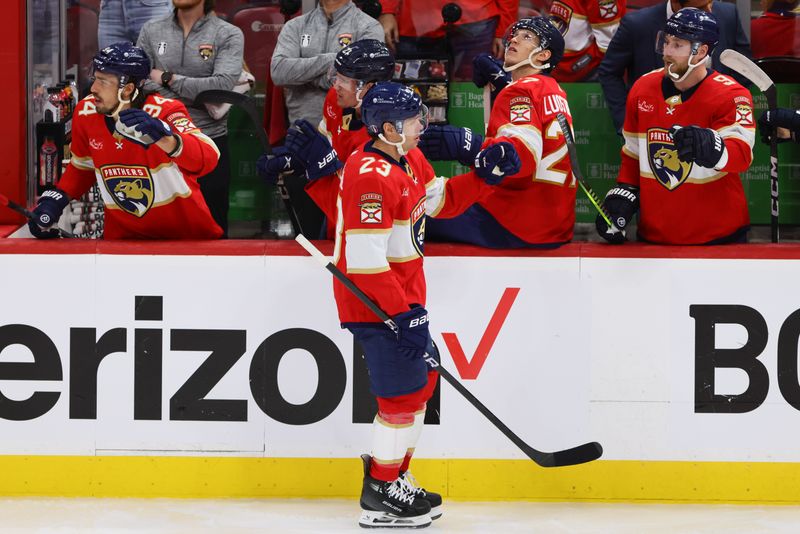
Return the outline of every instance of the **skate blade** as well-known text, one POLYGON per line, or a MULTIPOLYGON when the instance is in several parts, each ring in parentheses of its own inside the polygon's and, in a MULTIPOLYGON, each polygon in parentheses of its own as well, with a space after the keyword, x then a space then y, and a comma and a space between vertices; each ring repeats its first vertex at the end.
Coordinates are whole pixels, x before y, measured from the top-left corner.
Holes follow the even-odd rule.
POLYGON ((432 518, 429 514, 413 517, 400 517, 384 512, 363 510, 359 520, 359 525, 363 528, 425 528, 431 525, 432 518))
POLYGON ((442 507, 441 505, 432 508, 430 514, 431 520, 435 520, 439 519, 442 515, 442 507))

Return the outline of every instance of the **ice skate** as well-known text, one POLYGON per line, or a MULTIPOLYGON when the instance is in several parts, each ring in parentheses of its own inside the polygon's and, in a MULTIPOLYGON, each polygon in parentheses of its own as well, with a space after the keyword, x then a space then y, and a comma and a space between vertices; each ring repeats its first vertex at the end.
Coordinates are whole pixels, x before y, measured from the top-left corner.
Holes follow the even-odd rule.
POLYGON ((372 478, 369 474, 371 459, 370 455, 361 455, 364 466, 364 478, 360 503, 362 510, 359 525, 364 528, 423 528, 431 525, 431 507, 429 502, 422 498, 418 497, 409 484, 399 478, 391 482, 386 482, 372 478))
POLYGON ((440 494, 428 491, 418 485, 417 481, 409 471, 400 472, 400 476, 399 478, 417 497, 427 501, 431 507, 430 515, 432 520, 435 520, 441 517, 442 513, 442 498, 440 494))

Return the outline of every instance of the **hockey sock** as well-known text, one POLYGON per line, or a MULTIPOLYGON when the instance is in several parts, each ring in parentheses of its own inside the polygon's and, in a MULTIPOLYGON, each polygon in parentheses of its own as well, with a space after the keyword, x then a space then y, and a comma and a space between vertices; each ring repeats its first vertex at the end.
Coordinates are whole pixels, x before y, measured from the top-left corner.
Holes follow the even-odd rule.
POLYGON ((414 418, 414 422, 412 426, 412 430, 409 437, 409 448, 408 448, 400 468, 401 473, 409 470, 409 465, 415 449, 416 444, 419 438, 424 425, 425 413, 424 407, 420 412, 416 413, 414 418))
POLYGON ((415 414, 409 413, 390 414, 378 411, 373 423, 373 437, 372 460, 370 470, 370 477, 385 481, 392 481, 398 478, 400 468, 410 444, 415 424, 415 414))

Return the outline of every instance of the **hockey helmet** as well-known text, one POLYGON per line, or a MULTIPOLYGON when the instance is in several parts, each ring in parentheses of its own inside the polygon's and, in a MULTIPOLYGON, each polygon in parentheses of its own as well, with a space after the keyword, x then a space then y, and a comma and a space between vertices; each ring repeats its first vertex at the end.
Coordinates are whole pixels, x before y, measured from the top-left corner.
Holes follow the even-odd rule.
POLYGON ((101 49, 94 57, 92 63, 92 73, 100 72, 118 75, 120 87, 133 82, 138 88, 142 87, 150 75, 151 67, 150 59, 143 50, 129 42, 118 42, 101 49))
POLYGON ((662 54, 665 36, 670 35, 692 42, 691 54, 694 55, 701 44, 706 44, 709 48, 709 56, 719 42, 719 32, 717 19, 713 14, 697 8, 684 8, 672 15, 665 24, 657 39, 657 51, 662 54))
POLYGON ((545 69, 545 73, 551 71, 563 58, 565 47, 565 42, 561 33, 553 22, 549 17, 541 16, 523 18, 511 25, 506 32, 503 42, 505 47, 508 47, 510 41, 519 30, 526 30, 531 32, 538 36, 539 40, 539 45, 542 50, 550 50, 551 56, 548 62, 549 68, 545 69))
POLYGON ((339 51, 336 56, 334 64, 336 72, 346 77, 366 83, 390 80, 394 72, 395 58, 384 43, 374 39, 364 39, 356 41, 339 51))
POLYGON ((388 122, 394 125, 398 132, 402 133, 404 120, 420 115, 423 123, 423 131, 427 126, 427 107, 423 104, 419 95, 412 89, 402 84, 394 82, 378 82, 368 90, 363 99, 362 106, 362 119, 370 134, 376 136, 382 133, 382 125, 388 122))

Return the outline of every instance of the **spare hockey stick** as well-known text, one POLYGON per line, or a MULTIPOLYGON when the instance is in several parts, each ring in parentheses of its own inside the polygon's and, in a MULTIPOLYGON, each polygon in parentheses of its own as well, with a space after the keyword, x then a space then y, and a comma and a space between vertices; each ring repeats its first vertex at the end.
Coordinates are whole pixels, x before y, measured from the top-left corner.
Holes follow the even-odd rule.
MULTIPOLYGON (((431 367, 436 368, 440 375, 524 453, 537 464, 543 467, 557 467, 574 465, 588 462, 598 459, 602 454, 602 446, 596 442, 591 442, 569 449, 552 452, 545 452, 535 449, 526 443, 510 429, 468 390, 432 356, 427 356, 426 360, 431 367)), ((374 302, 349 279, 312 244, 303 235, 298 235, 295 240, 315 259, 324 267, 393 331, 398 333, 398 328, 395 322, 374 302)))
POLYGON ((573 136, 572 131, 568 123, 564 114, 558 113, 556 117, 565 139, 573 173, 581 187, 591 202, 602 217, 613 233, 624 231, 617 226, 610 215, 604 207, 602 202, 593 190, 582 174, 580 168, 573 136))
MULTIPOLYGON (((12 201, 2 194, 0 194, 0 204, 13 210, 24 216, 31 221, 35 221, 35 216, 33 213, 17 203, 12 201)), ((58 231, 61 238, 75 238, 74 234, 60 228, 56 228, 58 231)))
MULTIPOLYGON (((777 108, 777 94, 775 85, 768 75, 752 61, 737 51, 730 49, 726 49, 720 55, 720 61, 729 68, 745 77, 758 87, 767 99, 768 110, 777 108)), ((776 244, 779 240, 779 211, 778 178, 777 135, 774 131, 770 141, 770 173, 771 207, 771 241, 776 244)))
MULTIPOLYGON (((245 94, 231 91, 213 89, 201 92, 195 99, 195 106, 200 107, 207 103, 212 104, 230 104, 241 108, 249 117, 254 127, 263 151, 268 155, 272 156, 272 149, 252 98, 245 94)), ((297 235, 302 234, 302 228, 281 174, 276 185, 289 215, 294 230, 297 235)))

